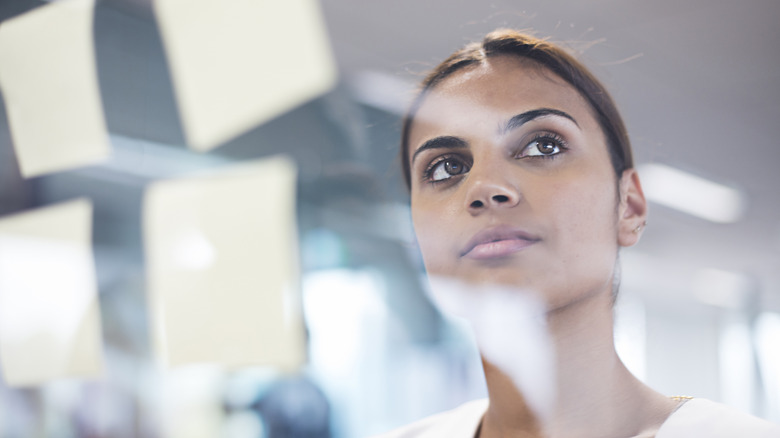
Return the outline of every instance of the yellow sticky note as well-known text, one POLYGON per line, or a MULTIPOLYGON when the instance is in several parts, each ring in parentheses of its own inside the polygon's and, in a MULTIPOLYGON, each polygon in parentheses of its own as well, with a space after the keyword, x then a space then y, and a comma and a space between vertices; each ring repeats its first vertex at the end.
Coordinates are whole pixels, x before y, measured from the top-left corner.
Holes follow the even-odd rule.
POLYGON ((92 33, 94 0, 66 0, 37 8, 27 13, 0 23, 0 85, 4 96, 12 138, 22 176, 29 177, 91 164, 105 159, 110 151, 107 131, 100 98, 94 54, 92 33))
POLYGON ((97 285, 91 243, 92 205, 88 200, 80 199, 0 219, 0 363, 7 384, 18 386, 37 384, 58 378, 96 376, 102 369, 100 318, 97 297, 97 285))
POLYGON ((167 366, 195 363, 217 363, 229 366, 268 364, 289 368, 299 365, 304 359, 303 323, 300 309, 295 216, 295 171, 293 163, 282 157, 234 167, 201 177, 159 182, 150 186, 145 194, 143 218, 152 331, 158 355, 167 366))
POLYGON ((316 0, 290 0, 278 1, 256 0, 155 0, 154 6, 173 79, 175 93, 186 137, 190 146, 199 151, 209 150, 255 126, 295 107, 329 90, 336 82, 336 71, 323 20, 316 0))

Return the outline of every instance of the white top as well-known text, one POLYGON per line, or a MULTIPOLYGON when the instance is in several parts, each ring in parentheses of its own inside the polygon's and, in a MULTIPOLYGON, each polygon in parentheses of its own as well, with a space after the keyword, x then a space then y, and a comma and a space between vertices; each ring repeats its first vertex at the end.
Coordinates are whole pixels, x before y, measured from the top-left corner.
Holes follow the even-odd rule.
MULTIPOLYGON (((656 438, 693 438, 697 437, 718 438, 780 438, 780 426, 711 401, 705 399, 695 398, 687 401, 668 417, 658 431, 656 438)), ((380 435, 374 438, 473 438, 488 406, 488 399, 482 399, 467 403, 455 409, 428 417, 388 433, 380 435)))

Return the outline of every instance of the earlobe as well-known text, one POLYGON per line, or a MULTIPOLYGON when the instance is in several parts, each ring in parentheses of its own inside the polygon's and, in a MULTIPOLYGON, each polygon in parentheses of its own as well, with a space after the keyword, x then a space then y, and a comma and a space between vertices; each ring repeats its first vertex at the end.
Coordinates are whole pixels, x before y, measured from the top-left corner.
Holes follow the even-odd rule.
POLYGON ((628 169, 624 171, 620 180, 620 202, 618 212, 618 245, 626 247, 636 244, 645 228, 647 215, 647 202, 644 196, 638 174, 635 169, 628 169))

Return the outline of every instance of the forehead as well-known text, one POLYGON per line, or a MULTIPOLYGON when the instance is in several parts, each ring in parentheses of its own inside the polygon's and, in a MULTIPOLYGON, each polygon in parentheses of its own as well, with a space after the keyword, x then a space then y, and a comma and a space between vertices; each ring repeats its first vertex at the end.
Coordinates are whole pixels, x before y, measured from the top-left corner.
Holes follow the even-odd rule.
POLYGON ((465 129, 473 130, 484 128, 493 130, 516 114, 539 108, 552 108, 571 114, 583 128, 598 127, 588 104, 572 86, 545 68, 533 61, 507 56, 499 56, 474 66, 470 66, 453 74, 435 86, 425 98, 417 111, 410 135, 410 149, 414 149, 423 136, 436 135, 433 131, 457 131, 465 129))

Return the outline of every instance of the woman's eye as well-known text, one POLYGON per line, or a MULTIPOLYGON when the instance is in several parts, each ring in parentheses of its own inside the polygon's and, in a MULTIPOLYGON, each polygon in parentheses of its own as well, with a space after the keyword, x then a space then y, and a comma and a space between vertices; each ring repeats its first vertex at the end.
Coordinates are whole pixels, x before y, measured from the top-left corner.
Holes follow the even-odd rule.
POLYGON ((521 157, 542 156, 552 156, 560 153, 564 148, 559 140, 549 137, 543 137, 532 140, 522 151, 521 157))
POLYGON ((463 174, 469 170, 467 165, 461 161, 456 159, 448 158, 439 162, 432 167, 429 173, 429 179, 432 181, 442 181, 457 175, 463 174))

